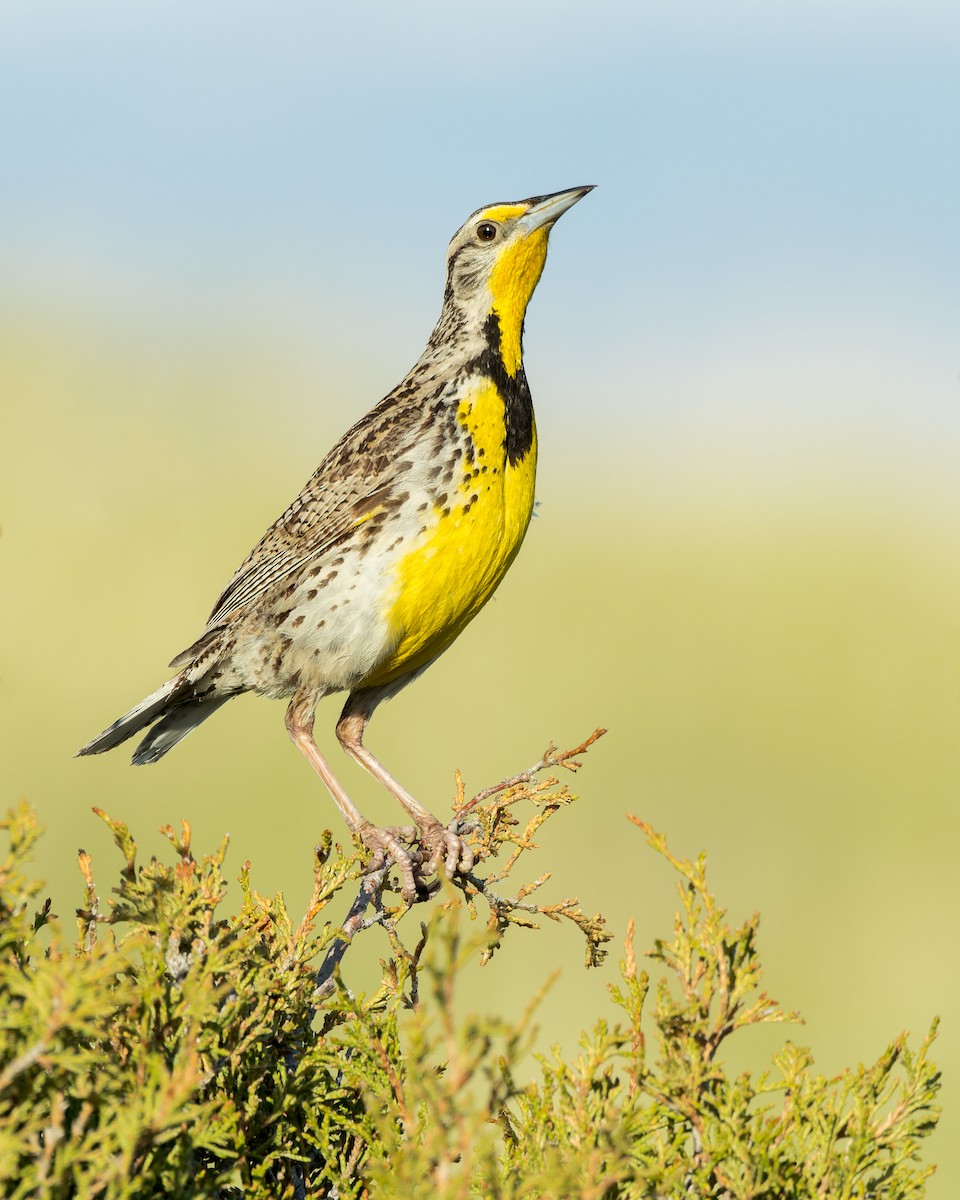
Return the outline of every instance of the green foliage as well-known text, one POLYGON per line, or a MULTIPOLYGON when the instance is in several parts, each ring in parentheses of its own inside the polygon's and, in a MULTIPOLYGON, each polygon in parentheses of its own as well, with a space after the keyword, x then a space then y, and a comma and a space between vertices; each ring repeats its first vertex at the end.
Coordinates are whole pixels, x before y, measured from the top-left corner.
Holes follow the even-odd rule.
POLYGON ((410 939, 408 913, 362 875, 362 860, 325 844, 316 851, 314 895, 302 920, 294 922, 280 897, 259 896, 241 871, 242 905, 234 917, 223 915, 225 847, 195 858, 188 829, 167 831, 172 861, 141 864, 126 826, 107 820, 124 860, 115 894, 103 909, 87 854, 79 857, 86 887, 73 949, 23 869, 38 830, 26 805, 7 816, 8 855, 0 867, 0 1174, 8 1197, 417 1197, 731 1197, 920 1197, 931 1169, 919 1163, 920 1142, 936 1127, 938 1076, 927 1055, 933 1030, 917 1052, 901 1037, 874 1063, 828 1080, 814 1073, 811 1054, 787 1041, 762 1077, 729 1076, 720 1057, 725 1042, 746 1026, 796 1020, 760 991, 756 916, 732 930, 707 886, 703 856, 694 863, 672 856, 663 838, 636 821, 677 873, 681 905, 671 939, 657 941, 649 955, 665 974, 654 990, 636 962, 631 927, 610 1014, 582 1036, 579 1057, 531 1059, 531 1015, 517 1024, 473 1013, 459 994, 462 966, 477 955, 486 960, 511 931, 542 916, 571 921, 586 937, 588 963, 598 963, 607 936, 600 918, 586 918, 575 901, 538 905, 529 899, 546 875, 506 899, 493 891, 534 847, 532 832, 573 798, 555 781, 534 778, 546 766, 574 767, 581 748, 562 756, 549 751, 535 768, 458 806, 483 863, 508 847, 504 865, 446 887, 410 939), (379 925, 390 943, 379 989, 370 996, 351 995, 336 969, 353 936, 367 935, 379 925), (327 906, 352 885, 360 889, 345 924, 334 923, 327 906), (490 907, 485 929, 473 933, 478 902, 490 907), (522 823, 514 810, 531 803, 535 813, 522 823))
POLYGON ((559 1193, 611 1197, 699 1196, 781 1200, 804 1197, 919 1198, 932 1168, 918 1165, 919 1142, 936 1127, 939 1075, 927 1056, 936 1023, 915 1055, 900 1036, 874 1065, 828 1079, 812 1073, 812 1054, 787 1042, 774 1060, 774 1071, 755 1081, 746 1073, 731 1079, 717 1053, 729 1036, 750 1025, 799 1020, 758 990, 761 972, 756 946, 757 915, 731 931, 706 883, 704 855, 694 863, 672 856, 663 837, 631 817, 678 873, 681 904, 671 941, 658 940, 648 956, 668 969, 656 988, 653 1017, 657 1054, 648 1056, 644 1016, 650 988, 649 975, 637 970, 631 926, 621 967, 623 985, 610 988, 612 999, 627 1018, 611 1026, 601 1019, 582 1041, 582 1055, 572 1064, 557 1055, 542 1064, 542 1083, 516 1099, 507 1159, 559 1193), (576 1187, 578 1169, 592 1188, 576 1187))

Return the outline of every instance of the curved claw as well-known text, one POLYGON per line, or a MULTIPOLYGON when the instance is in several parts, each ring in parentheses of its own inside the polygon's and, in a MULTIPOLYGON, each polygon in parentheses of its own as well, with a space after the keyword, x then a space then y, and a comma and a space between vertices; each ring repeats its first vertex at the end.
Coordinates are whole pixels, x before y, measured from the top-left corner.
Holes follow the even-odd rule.
POLYGON ((427 876, 438 874, 442 862, 445 876, 451 880, 456 874, 469 872, 473 867, 475 859, 473 851, 463 840, 453 826, 443 827, 438 823, 424 829, 421 836, 424 850, 429 855, 423 869, 427 876))
POLYGON ((390 860, 397 866, 401 877, 401 893, 407 904, 412 904, 416 899, 420 890, 418 878, 421 864, 421 855, 417 849, 409 850, 403 845, 401 838, 412 842, 416 835, 416 830, 411 827, 379 827, 367 822, 357 832, 365 847, 371 851, 372 856, 369 868, 370 873, 382 870, 390 860))
POLYGON ((381 870, 392 860, 401 875, 401 897, 409 905, 433 895, 440 887, 439 875, 441 868, 448 879, 471 870, 475 861, 475 854, 453 827, 444 827, 437 822, 419 831, 411 827, 379 827, 367 822, 357 831, 363 845, 371 851, 370 874, 381 870))

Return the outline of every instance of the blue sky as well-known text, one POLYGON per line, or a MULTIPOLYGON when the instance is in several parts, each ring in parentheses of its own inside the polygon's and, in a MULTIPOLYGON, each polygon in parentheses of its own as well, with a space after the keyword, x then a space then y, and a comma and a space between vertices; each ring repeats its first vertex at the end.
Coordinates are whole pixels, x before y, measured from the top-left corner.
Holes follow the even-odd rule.
POLYGON ((711 457, 720 438, 736 458, 781 469, 799 445, 836 462, 858 455, 882 475, 894 454, 944 472, 960 450, 960 144, 960 9, 949 3, 640 4, 533 2, 516 6, 248 4, 5 4, 0 15, 0 129, 4 166, 0 202, 0 305, 9 312, 216 331, 257 326, 288 338, 306 357, 354 359, 375 335, 377 354, 358 371, 358 409, 395 381, 419 351, 438 309, 444 242, 478 204, 590 182, 600 188, 557 228, 550 267, 529 316, 528 359, 537 397, 546 390, 570 427, 620 425, 657 445, 662 456, 711 457))

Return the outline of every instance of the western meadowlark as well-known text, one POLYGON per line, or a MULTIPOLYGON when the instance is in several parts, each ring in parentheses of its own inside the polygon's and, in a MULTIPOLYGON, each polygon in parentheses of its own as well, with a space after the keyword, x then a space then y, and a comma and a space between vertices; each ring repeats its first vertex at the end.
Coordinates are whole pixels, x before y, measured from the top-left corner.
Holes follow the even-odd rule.
POLYGON ((448 647, 488 600, 518 552, 533 509, 537 442, 531 397, 522 362, 523 317, 545 263, 549 233, 558 218, 592 189, 583 187, 476 210, 448 245, 443 309, 423 355, 403 381, 337 442, 298 496, 242 563, 215 606, 200 638, 170 662, 177 675, 78 751, 82 755, 104 752, 151 725, 132 757, 133 764, 153 763, 231 698, 247 691, 289 700, 285 722, 290 737, 324 782, 351 830, 372 851, 375 866, 396 861, 408 901, 442 866, 449 877, 472 868, 474 857, 455 827, 445 827, 394 778, 363 743, 363 731, 377 705, 409 684, 448 647), (417 828, 376 828, 355 807, 313 740, 314 711, 321 697, 341 690, 349 693, 335 732, 344 750, 394 795, 417 828))

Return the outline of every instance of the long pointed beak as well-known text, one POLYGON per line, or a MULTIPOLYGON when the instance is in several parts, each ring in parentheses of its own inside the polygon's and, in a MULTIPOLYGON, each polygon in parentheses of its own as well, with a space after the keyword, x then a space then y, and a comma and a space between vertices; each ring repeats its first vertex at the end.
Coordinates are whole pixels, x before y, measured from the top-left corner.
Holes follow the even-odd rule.
POLYGON ((525 229, 528 233, 540 228, 551 225, 565 212, 591 191, 595 185, 587 185, 543 196, 530 198, 526 203, 532 206, 517 222, 518 226, 525 229))

